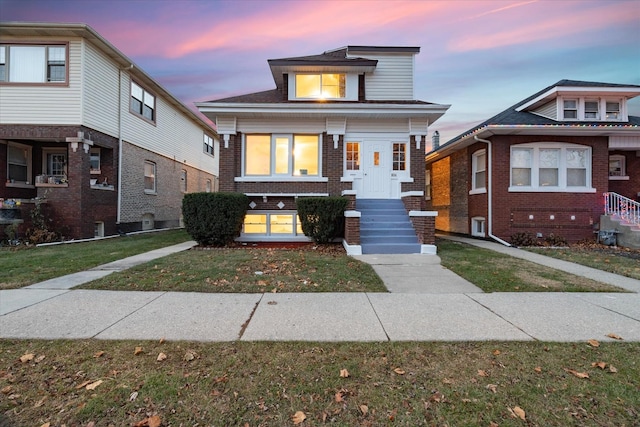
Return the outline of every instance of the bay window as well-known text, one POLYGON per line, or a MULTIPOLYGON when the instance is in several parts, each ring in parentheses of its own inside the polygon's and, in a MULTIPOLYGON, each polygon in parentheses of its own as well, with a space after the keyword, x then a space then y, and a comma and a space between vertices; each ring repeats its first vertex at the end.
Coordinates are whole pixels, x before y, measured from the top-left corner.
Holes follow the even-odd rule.
POLYGON ((320 176, 320 139, 318 135, 264 134, 265 135, 251 134, 245 136, 244 147, 244 176, 283 177, 289 177, 320 176))
POLYGON ((540 144, 524 144, 512 146, 510 163, 511 169, 511 185, 508 191, 545 191, 590 192, 594 191, 591 187, 591 148, 572 144, 538 143, 540 144))

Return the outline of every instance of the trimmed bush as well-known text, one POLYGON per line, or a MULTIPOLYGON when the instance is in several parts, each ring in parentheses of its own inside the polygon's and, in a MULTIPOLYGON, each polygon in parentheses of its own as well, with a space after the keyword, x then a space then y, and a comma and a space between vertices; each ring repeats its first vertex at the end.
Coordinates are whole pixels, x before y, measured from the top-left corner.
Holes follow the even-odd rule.
POLYGON ((318 243, 327 243, 338 237, 344 236, 344 212, 348 204, 348 199, 343 197, 306 197, 297 199, 297 209, 304 234, 318 243))
POLYGON ((240 235, 244 218, 249 202, 247 195, 236 193, 203 193, 188 193, 183 197, 182 209, 185 228, 189 235, 201 245, 212 246, 223 246, 230 243, 240 235))

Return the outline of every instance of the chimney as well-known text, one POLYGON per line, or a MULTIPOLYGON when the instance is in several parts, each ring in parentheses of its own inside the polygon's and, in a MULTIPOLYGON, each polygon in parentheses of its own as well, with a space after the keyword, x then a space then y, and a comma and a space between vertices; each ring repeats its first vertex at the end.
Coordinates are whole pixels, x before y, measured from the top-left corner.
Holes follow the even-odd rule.
POLYGON ((439 131, 435 131, 433 135, 432 136, 432 151, 438 150, 440 142, 440 138, 439 131))

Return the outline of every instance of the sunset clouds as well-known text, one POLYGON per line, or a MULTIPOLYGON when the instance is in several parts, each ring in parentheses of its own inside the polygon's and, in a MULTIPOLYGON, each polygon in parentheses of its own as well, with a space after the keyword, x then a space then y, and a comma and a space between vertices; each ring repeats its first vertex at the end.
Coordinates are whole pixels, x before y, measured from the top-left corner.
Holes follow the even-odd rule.
MULTIPOLYGON (((420 1, 347 0, 327 1, 303 0, 247 0, 225 1, 193 0, 0 0, 0 17, 5 21, 83 22, 90 25, 186 104, 193 107, 193 102, 270 89, 275 87, 268 68, 267 59, 316 54, 345 45, 384 45, 421 46, 421 52, 416 58, 416 99, 454 105, 431 129, 440 131, 443 141, 562 78, 634 84, 640 84, 640 2, 611 0, 589 1, 572 0, 420 1)), ((640 115, 640 101, 633 104, 635 115, 640 115)))

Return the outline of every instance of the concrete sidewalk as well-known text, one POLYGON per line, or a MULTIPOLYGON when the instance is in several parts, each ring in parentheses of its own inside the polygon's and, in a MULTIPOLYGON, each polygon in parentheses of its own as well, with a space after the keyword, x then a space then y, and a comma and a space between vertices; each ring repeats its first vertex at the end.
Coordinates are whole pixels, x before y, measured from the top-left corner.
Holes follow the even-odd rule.
MULTIPOLYGON (((502 340, 582 341, 593 338, 602 341, 613 340, 606 335, 614 333, 627 341, 640 341, 640 293, 485 293, 440 265, 439 257, 431 255, 370 255, 357 258, 371 264, 388 286, 390 293, 331 293, 205 294, 201 293, 70 290, 80 281, 121 269, 192 247, 192 241, 99 267, 85 272, 15 290, 0 291, 0 338, 73 338, 223 341, 295 340, 306 341, 467 341, 502 340)), ((618 286, 623 282, 628 289, 640 289, 640 282, 611 275, 618 286)), ((503 247, 474 239, 471 243, 498 250, 503 247)), ((505 248, 520 257, 529 257, 528 252, 512 248, 505 248)), ((576 269, 582 275, 590 275, 592 270, 576 269)), ((550 258, 542 256, 544 265, 550 265, 550 258)))

